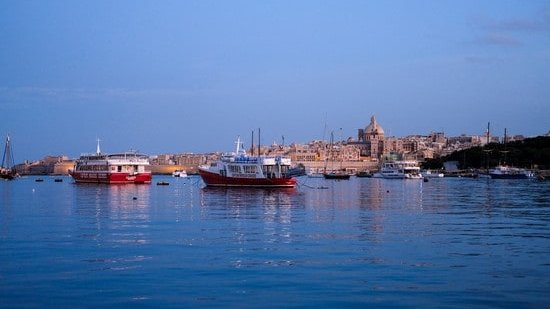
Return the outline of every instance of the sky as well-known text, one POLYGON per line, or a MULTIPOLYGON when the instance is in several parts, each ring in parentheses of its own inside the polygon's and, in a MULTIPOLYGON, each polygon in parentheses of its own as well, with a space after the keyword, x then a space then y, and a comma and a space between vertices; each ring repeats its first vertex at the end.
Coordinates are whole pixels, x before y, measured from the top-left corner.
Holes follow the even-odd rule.
POLYGON ((357 137, 357 129, 366 127, 374 114, 388 136, 402 136, 444 131, 447 136, 483 134, 489 121, 494 135, 503 135, 504 127, 513 135, 537 136, 550 132, 550 1, 485 1, 473 0, 393 1, 283 1, 166 1, 0 1, 0 135, 10 134, 16 162, 39 159, 47 155, 66 155, 73 158, 84 152, 94 152, 98 137, 104 152, 117 152, 132 149, 148 154, 225 151, 233 150, 236 136, 241 135, 248 148, 252 131, 261 128, 262 144, 304 142, 329 138, 331 130, 335 132, 335 139, 357 137))

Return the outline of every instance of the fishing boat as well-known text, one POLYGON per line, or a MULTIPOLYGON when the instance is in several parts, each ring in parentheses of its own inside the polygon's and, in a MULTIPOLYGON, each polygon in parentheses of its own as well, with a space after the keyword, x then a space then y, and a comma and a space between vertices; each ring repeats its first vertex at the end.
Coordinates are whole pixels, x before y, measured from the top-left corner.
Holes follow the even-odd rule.
POLYGON ((373 176, 377 178, 396 179, 422 179, 423 177, 420 172, 420 168, 417 161, 391 161, 383 163, 379 173, 377 173, 373 176))
POLYGON ((17 175, 14 165, 13 155, 11 147, 11 141, 9 135, 7 135, 6 140, 4 152, 1 166, 0 167, 0 179, 10 180, 14 179, 17 175))
POLYGON ((534 172, 521 168, 512 167, 508 166, 500 165, 492 169, 489 169, 489 176, 493 179, 530 179, 535 177, 534 172))
POLYGON ((145 169, 150 164, 147 155, 139 154, 135 151, 130 151, 121 153, 107 154, 101 153, 100 149, 99 140, 98 140, 96 153, 92 154, 82 154, 75 164, 74 169, 69 169, 69 173, 77 183, 94 183, 117 184, 147 184, 151 183, 151 172, 145 169))
POLYGON ((246 187, 273 188, 296 187, 297 180, 289 174, 291 163, 291 158, 280 156, 267 156, 261 155, 253 156, 247 154, 243 147, 239 136, 236 142, 236 151, 223 154, 219 160, 208 165, 201 165, 198 169, 199 174, 206 185, 212 187, 246 187))

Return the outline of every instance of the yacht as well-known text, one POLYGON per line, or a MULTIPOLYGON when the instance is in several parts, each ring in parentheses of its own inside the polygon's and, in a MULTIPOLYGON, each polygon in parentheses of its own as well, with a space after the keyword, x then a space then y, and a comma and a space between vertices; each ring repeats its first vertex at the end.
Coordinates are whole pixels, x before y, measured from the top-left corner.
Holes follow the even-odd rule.
POLYGON ((391 161, 383 163, 379 173, 376 173, 373 177, 379 178, 394 179, 422 179, 423 177, 420 172, 420 168, 417 161, 391 161))

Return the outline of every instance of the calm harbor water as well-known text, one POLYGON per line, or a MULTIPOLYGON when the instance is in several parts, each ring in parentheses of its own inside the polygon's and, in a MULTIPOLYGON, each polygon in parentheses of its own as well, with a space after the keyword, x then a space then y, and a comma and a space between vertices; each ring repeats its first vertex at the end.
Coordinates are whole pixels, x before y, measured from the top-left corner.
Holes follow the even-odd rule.
POLYGON ((157 176, 151 185, 76 185, 67 177, 60 183, 43 176, 44 182, 35 182, 36 177, 26 177, 10 182, 0 181, 0 307, 138 306, 143 307, 340 307, 344 306, 441 307, 543 307, 550 303, 550 182, 467 179, 435 179, 428 182, 356 178, 344 182, 301 177, 297 189, 288 190, 204 189, 198 177, 183 179, 157 176), (170 182, 170 186, 155 186, 161 179, 170 182))

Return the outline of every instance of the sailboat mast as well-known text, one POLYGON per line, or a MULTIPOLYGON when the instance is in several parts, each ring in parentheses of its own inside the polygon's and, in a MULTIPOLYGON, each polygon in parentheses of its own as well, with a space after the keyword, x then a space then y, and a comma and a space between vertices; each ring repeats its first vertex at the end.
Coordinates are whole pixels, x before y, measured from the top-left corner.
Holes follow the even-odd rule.
POLYGON ((487 144, 489 144, 489 141, 491 133, 490 129, 491 125, 491 123, 489 122, 487 122, 487 144))
POLYGON ((507 143, 507 130, 505 127, 504 132, 504 163, 506 166, 507 152, 507 147, 506 149, 507 143))
POLYGON ((6 138, 6 140, 2 163, 1 167, 4 168, 10 169, 14 167, 14 163, 13 154, 11 147, 11 143, 9 133, 6 138))

